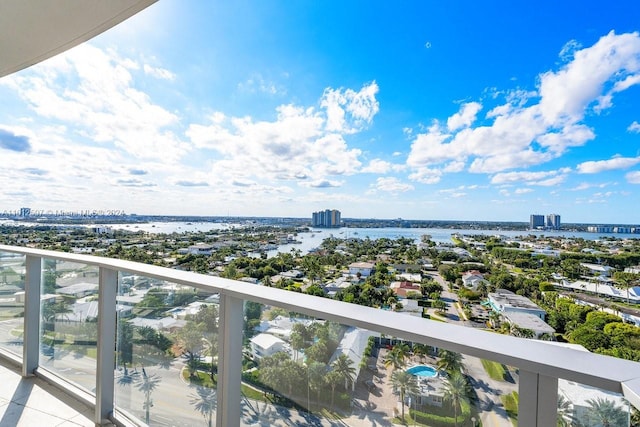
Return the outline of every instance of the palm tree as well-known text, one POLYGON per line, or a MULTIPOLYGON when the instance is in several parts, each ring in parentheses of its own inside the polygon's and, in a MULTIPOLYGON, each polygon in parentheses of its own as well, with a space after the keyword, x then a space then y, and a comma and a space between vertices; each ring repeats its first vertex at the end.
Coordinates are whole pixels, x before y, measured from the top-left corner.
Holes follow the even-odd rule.
POLYGON ((462 405, 464 403, 469 404, 469 399, 470 389, 466 379, 462 373, 458 371, 451 373, 444 388, 444 400, 450 402, 454 410, 454 422, 456 427, 458 426, 457 422, 458 410, 462 405))
POLYGON ((636 274, 622 271, 617 271, 619 272, 614 272, 614 279, 617 284, 626 290, 627 299, 627 303, 629 303, 629 289, 634 286, 640 275, 636 274))
POLYGON ((191 399, 190 403, 194 405, 195 409, 203 415, 208 426, 208 427, 212 427, 213 412, 216 408, 217 402, 216 390, 209 387, 198 386, 196 395, 191 395, 191 399))
MULTIPOLYGON (((323 387, 325 383, 325 377, 327 373, 327 368, 325 364, 317 362, 313 362, 307 365, 308 387, 313 389, 317 392, 316 400, 316 404, 319 405, 320 403, 320 394, 323 387)), ((309 401, 307 406, 310 406, 309 401)))
POLYGON ((142 376, 139 377, 137 386, 138 390, 144 393, 145 399, 143 405, 143 409, 145 409, 145 420, 146 424, 149 424, 150 416, 150 409, 153 405, 153 402, 151 398, 151 394, 155 389, 160 381, 160 378, 155 374, 147 375, 145 368, 142 368, 142 376))
POLYGON ((394 391, 395 392, 400 394, 402 420, 405 420, 404 404, 406 395, 416 395, 419 391, 418 383, 417 382, 416 377, 402 370, 397 370, 392 373, 391 377, 391 381, 394 391))
POLYGON ((491 322, 491 324, 493 328, 497 328, 500 322, 501 316, 501 315, 499 312, 495 311, 492 310, 490 314, 489 313, 489 318, 491 322))
POLYGON ((557 405, 557 427, 571 427, 576 423, 571 402, 561 395, 559 395, 557 405))
POLYGON ((202 339, 204 345, 204 349, 207 355, 211 357, 211 362, 209 365, 209 375, 211 380, 214 385, 215 383, 215 375, 217 372, 217 365, 218 343, 218 337, 217 333, 206 333, 202 339))
POLYGON ((554 333, 546 332, 544 333, 542 333, 538 338, 539 340, 544 341, 555 341, 555 335, 554 333))
POLYGON ((515 337, 526 338, 530 339, 535 338, 535 333, 532 329, 524 328, 520 327, 515 324, 511 324, 509 334, 515 337))
POLYGON ((185 359, 186 365, 189 371, 189 376, 191 380, 196 377, 198 369, 201 362, 201 356, 191 351, 187 351, 181 356, 185 359))
POLYGON ((341 374, 335 370, 333 370, 328 372, 325 378, 326 381, 331 388, 332 393, 331 394, 331 403, 330 408, 333 408, 334 402, 335 389, 339 383, 342 383, 343 379, 341 374))
POLYGON ((442 349, 439 349, 438 353, 439 359, 437 363, 437 367, 439 370, 443 370, 449 373, 460 372, 462 366, 462 354, 451 351, 442 349))
POLYGON ((414 356, 415 355, 419 357, 420 362, 423 362, 425 357, 429 352, 428 351, 427 345, 419 344, 414 344, 413 349, 414 356))
POLYGON ((618 407, 613 401, 599 397, 595 399, 590 399, 586 401, 590 406, 588 409, 587 416, 590 422, 596 423, 601 425, 604 427, 620 427, 628 425, 628 415, 622 407, 618 407))
POLYGON ((407 356, 405 349, 399 349, 403 345, 408 349, 407 344, 395 345, 392 350, 388 352, 386 356, 384 357, 383 362, 384 366, 387 367, 391 366, 395 369, 399 369, 405 366, 405 360, 407 356))
POLYGON ((405 343, 401 343, 396 345, 395 345, 392 350, 392 351, 397 353, 399 359, 402 363, 402 367, 406 365, 406 360, 409 356, 411 351, 410 347, 405 343))
POLYGON ((345 391, 348 390, 348 384, 353 383, 355 375, 356 370, 353 366, 353 361, 349 357, 342 353, 332 364, 333 369, 340 374, 344 382, 345 387, 345 391))

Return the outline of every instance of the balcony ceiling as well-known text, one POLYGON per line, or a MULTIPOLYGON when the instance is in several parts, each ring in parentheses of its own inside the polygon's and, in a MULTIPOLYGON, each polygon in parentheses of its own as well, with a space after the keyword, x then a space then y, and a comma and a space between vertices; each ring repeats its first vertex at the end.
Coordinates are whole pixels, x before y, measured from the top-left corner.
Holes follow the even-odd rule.
POLYGON ((0 78, 40 62, 86 41, 116 25, 144 9, 157 0, 0 0, 0 78))

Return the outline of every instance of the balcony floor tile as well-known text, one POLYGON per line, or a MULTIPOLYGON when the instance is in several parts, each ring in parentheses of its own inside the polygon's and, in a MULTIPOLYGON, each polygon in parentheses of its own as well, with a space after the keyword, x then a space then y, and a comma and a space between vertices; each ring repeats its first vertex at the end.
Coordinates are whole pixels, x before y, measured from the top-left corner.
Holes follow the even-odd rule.
POLYGON ((40 426, 63 427, 94 426, 92 419, 93 412, 91 408, 60 391, 39 378, 22 378, 17 370, 9 365, 5 365, 0 362, 0 420, 0 427, 23 427, 40 426))

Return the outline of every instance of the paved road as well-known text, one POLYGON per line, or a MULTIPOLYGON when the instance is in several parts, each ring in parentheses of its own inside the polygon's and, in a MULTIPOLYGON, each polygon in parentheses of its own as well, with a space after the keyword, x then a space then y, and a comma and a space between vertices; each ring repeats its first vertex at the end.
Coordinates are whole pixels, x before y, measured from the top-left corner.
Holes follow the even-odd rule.
MULTIPOLYGON (((496 381, 490 378, 483 367, 480 359, 473 356, 463 355, 466 373, 470 378, 474 389, 478 397, 479 402, 478 409, 480 418, 484 425, 500 427, 512 427, 513 425, 508 417, 501 400, 500 396, 516 391, 518 388, 517 384, 501 381, 496 381)), ((458 296, 448 290, 448 285, 442 277, 437 273, 431 273, 432 277, 443 287, 442 298, 448 303, 448 307, 446 315, 446 322, 462 324, 466 326, 475 326, 473 322, 467 321, 462 318, 456 307, 458 300, 458 296)))

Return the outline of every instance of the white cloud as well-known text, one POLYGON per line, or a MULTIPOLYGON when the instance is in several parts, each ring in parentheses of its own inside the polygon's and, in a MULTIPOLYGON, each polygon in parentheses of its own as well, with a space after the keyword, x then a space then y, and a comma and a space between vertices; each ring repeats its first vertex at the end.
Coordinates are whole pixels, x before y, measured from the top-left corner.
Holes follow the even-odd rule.
POLYGON ((176 135, 174 129, 180 119, 175 114, 154 103, 148 95, 135 87, 132 72, 137 70, 132 64, 134 59, 121 57, 114 50, 103 50, 88 44, 84 44, 35 66, 23 73, 8 76, 6 84, 10 85, 40 117, 68 125, 81 135, 99 143, 112 144, 138 158, 160 158, 170 161, 175 160, 185 154, 188 148, 176 135))
POLYGON ((379 89, 375 81, 367 85, 357 92, 351 89, 346 90, 327 88, 322 97, 320 104, 326 111, 327 118, 326 125, 326 131, 344 133, 356 133, 363 129, 372 122, 373 118, 379 111, 379 104, 375 97, 379 89))
POLYGON ((635 121, 631 123, 627 129, 629 132, 640 133, 640 123, 639 123, 636 121, 635 121))
POLYGON ((563 155, 569 148, 582 146, 596 137, 594 131, 582 122, 590 107, 604 109, 612 105, 614 94, 636 84, 640 73, 640 36, 636 33, 616 35, 612 31, 590 47, 578 50, 575 43, 569 43, 563 50, 565 55, 570 51, 574 52, 572 60, 557 71, 550 71, 540 74, 538 92, 519 90, 506 93, 506 103, 496 106, 487 113, 486 118, 493 121, 486 125, 472 126, 480 103, 472 108, 467 105, 448 119, 446 129, 436 122, 426 130, 414 136, 407 164, 413 168, 433 168, 448 161, 465 162, 469 164, 469 171, 476 173, 496 173, 512 169, 540 165, 563 155))
POLYGON ((577 166, 577 172, 583 174, 590 174, 599 173, 612 170, 626 169, 640 163, 640 157, 631 158, 619 157, 614 157, 614 158, 607 160, 583 162, 577 166))
MULTIPOLYGON (((351 175, 361 171, 360 149, 349 149, 344 138, 337 129, 329 125, 331 106, 326 111, 292 105, 281 105, 276 109, 277 115, 274 121, 256 121, 249 117, 229 117, 219 112, 212 114, 206 124, 191 124, 186 132, 195 147, 206 150, 213 150, 223 157, 212 162, 211 173, 244 177, 251 176, 261 180, 307 181, 306 187, 336 187, 344 183, 329 177, 351 175)), ((376 159, 364 171, 378 173, 383 173, 403 167, 376 159)), ((352 93, 345 98, 359 105, 363 104, 357 100, 373 92, 369 85, 358 94, 349 90, 341 92, 330 89, 325 90, 324 97, 329 93, 335 94, 352 93)), ((357 111, 360 107, 346 106, 347 116, 352 117, 351 111, 357 111)), ((357 129, 350 126, 341 128, 344 133, 352 133, 357 129)), ((355 116, 359 120, 367 115, 360 110, 355 116)))
POLYGON ((540 88, 540 111, 546 123, 551 124, 566 122, 575 122, 583 118, 586 107, 599 97, 606 83, 614 79, 613 83, 624 80, 631 73, 635 73, 640 70, 640 63, 638 57, 640 50, 640 39, 637 33, 633 33, 617 35, 612 31, 592 46, 575 52, 573 60, 557 72, 548 72, 541 75, 540 88))
POLYGON ((255 73, 245 81, 238 84, 238 88, 241 92, 254 93, 262 93, 270 95, 282 95, 286 94, 286 89, 272 81, 266 79, 259 73, 255 73))
POLYGON ((405 165, 391 163, 380 159, 372 159, 366 167, 362 168, 361 173, 368 173, 385 174, 391 171, 399 172, 407 168, 405 165))
POLYGON ((468 127, 475 121, 477 114, 483 106, 479 103, 475 102, 470 102, 463 105, 462 106, 459 112, 455 114, 448 118, 447 123, 447 127, 450 131, 454 131, 459 129, 463 127, 468 127))
POLYGON ((625 175, 626 181, 632 184, 640 184, 640 171, 631 171, 633 172, 629 172, 625 175))
POLYGON ((377 190, 392 193, 400 193, 409 191, 414 189, 414 186, 410 184, 401 182, 400 180, 394 177, 380 177, 375 181, 377 182, 371 186, 377 190))
POLYGON ((463 171, 465 166, 465 162, 463 161, 451 161, 443 168, 443 172, 454 173, 463 171))
POLYGON ((499 173, 493 176, 490 183, 497 185, 510 184, 523 182, 528 185, 549 186, 557 185, 565 180, 568 170, 563 169, 556 171, 524 172, 513 172, 499 173))
POLYGON ((592 188, 605 188, 610 185, 612 184, 610 183, 589 183, 583 182, 581 183, 575 187, 570 189, 572 191, 581 191, 586 190, 592 188))
POLYGON ((300 185, 304 187, 315 188, 332 188, 341 187, 344 183, 344 181, 340 181, 321 179, 323 180, 318 180, 310 182, 301 182, 300 185))
POLYGON ((156 78, 164 80, 172 81, 176 78, 175 74, 168 70, 163 68, 157 67, 153 67, 148 64, 144 64, 143 68, 145 73, 156 78))
POLYGON ((582 48, 582 44, 575 40, 571 40, 565 44, 562 48, 559 54, 560 58, 564 61, 567 62, 573 59, 575 52, 582 48))
POLYGON ((519 188, 514 191, 514 193, 519 195, 524 194, 530 193, 534 191, 533 189, 529 188, 519 188))
POLYGON ((409 179, 415 181, 425 184, 435 184, 440 182, 442 175, 442 171, 437 169, 432 169, 422 167, 424 168, 419 168, 409 175, 409 179))

